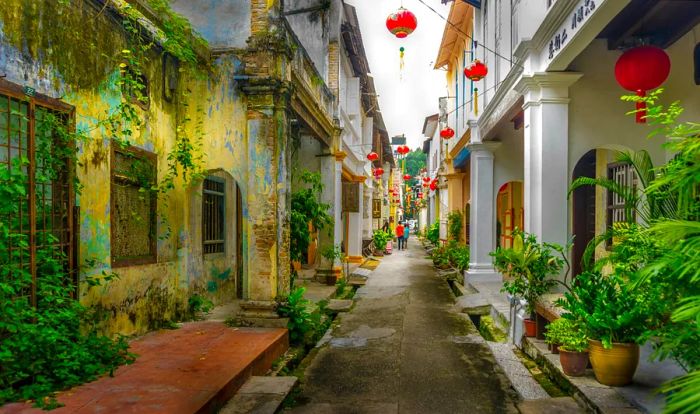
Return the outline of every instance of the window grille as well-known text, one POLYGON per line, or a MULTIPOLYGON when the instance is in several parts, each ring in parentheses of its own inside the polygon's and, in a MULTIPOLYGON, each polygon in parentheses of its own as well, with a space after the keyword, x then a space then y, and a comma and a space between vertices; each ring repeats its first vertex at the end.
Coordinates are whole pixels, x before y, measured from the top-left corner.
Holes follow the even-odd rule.
MULTIPOLYGON (((634 211, 634 206, 627 206, 623 197, 616 193, 608 190, 607 195, 608 212, 607 219, 607 228, 612 229, 624 223, 632 222, 636 219, 634 211)), ((624 188, 632 189, 632 191, 636 191, 637 181, 635 170, 631 164, 623 163, 608 164, 608 178, 612 180, 620 186, 624 188)))
POLYGON ((203 250, 204 254, 221 253, 225 252, 225 181, 216 177, 208 177, 204 180, 203 187, 203 195, 202 218, 203 250))
POLYGON ((0 79, 0 169, 7 169, 23 160, 25 164, 19 168, 20 178, 26 194, 17 200, 15 207, 1 213, 0 222, 10 236, 0 255, 0 266, 5 265, 22 268, 31 275, 31 280, 22 296, 27 298, 35 307, 37 303, 37 279, 41 277, 41 256, 48 255, 58 259, 64 266, 68 276, 67 282, 77 287, 75 268, 74 195, 72 164, 69 156, 73 144, 65 139, 65 134, 60 134, 55 126, 61 125, 67 132, 72 116, 72 108, 51 98, 40 96, 25 96, 21 87, 0 79))
POLYGON ((156 159, 155 154, 133 147, 124 148, 114 143, 112 155, 111 200, 111 253, 113 266, 124 266, 151 263, 157 262, 156 250, 157 224, 156 218, 157 194, 152 188, 156 183, 156 159))

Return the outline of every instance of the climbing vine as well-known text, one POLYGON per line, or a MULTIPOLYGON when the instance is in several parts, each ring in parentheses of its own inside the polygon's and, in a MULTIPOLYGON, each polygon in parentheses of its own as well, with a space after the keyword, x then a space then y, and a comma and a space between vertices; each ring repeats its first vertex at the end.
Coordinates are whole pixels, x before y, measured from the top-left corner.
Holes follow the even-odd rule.
MULTIPOLYGON (((50 230, 42 233, 45 238, 33 253, 26 227, 27 216, 20 210, 29 193, 28 173, 30 160, 23 156, 13 157, 8 168, 0 168, 0 251, 8 254, 0 254, 0 405, 10 401, 34 400, 40 407, 51 408, 59 405, 53 393, 113 372, 118 366, 133 360, 124 337, 111 338, 101 335, 100 328, 106 313, 82 305, 76 298, 75 290, 66 267, 67 256, 50 230), (35 269, 29 268, 30 254, 34 255, 35 269)), ((179 62, 177 76, 197 78, 210 70, 196 52, 207 45, 186 20, 172 11, 165 0, 147 0, 147 4, 159 19, 159 28, 145 26, 143 14, 134 6, 124 2, 107 1, 104 8, 113 7, 122 18, 125 45, 113 56, 103 55, 105 59, 113 59, 115 79, 112 84, 121 95, 119 103, 96 119, 85 117, 75 124, 65 114, 36 108, 35 184, 38 198, 46 186, 71 177, 76 194, 82 189, 76 174, 69 174, 66 165, 82 167, 81 150, 91 143, 111 143, 123 149, 129 147, 145 125, 142 114, 151 104, 145 73, 152 57, 168 54, 179 62)), ((185 86, 178 86, 175 99, 175 142, 164 157, 166 161, 165 175, 156 183, 152 171, 138 163, 132 163, 125 173, 141 186, 144 193, 155 194, 166 202, 160 209, 167 212, 167 198, 179 178, 187 185, 202 176, 203 109, 198 107, 191 116, 190 93, 185 86)), ((81 280, 82 293, 118 278, 117 274, 105 271, 95 273, 94 269, 109 267, 93 259, 84 259, 84 265, 88 270, 81 280)), ((67 0, 58 0, 57 7, 83 7, 83 3, 67 0)), ((37 202, 38 210, 48 208, 37 202)), ((27 121, 27 115, 14 114, 27 121)))

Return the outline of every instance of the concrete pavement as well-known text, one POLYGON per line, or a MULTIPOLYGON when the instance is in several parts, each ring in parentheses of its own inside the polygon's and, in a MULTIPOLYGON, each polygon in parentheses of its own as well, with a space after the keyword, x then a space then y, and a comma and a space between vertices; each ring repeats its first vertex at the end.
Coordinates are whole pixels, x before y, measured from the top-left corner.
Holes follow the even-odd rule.
POLYGON ((300 405, 292 409, 293 413, 516 413, 513 391, 497 366, 489 348, 481 341, 470 340, 477 334, 475 327, 453 309, 454 299, 446 283, 438 278, 422 247, 412 238, 406 251, 395 250, 393 254, 385 257, 364 286, 356 294, 357 303, 351 312, 340 316, 339 325, 308 367, 302 380, 301 394, 296 398, 300 405))

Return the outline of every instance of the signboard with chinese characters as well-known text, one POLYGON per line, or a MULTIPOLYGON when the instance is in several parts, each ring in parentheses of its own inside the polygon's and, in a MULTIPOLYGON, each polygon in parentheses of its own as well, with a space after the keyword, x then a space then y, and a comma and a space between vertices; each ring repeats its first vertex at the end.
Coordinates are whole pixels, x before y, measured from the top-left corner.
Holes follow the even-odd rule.
POLYGON ((576 6, 563 23, 550 39, 545 48, 545 57, 548 63, 555 59, 563 49, 567 46, 586 23, 589 18, 595 13, 598 8, 605 0, 579 0, 576 6))
POLYGON ((359 184, 356 182, 342 182, 342 204, 343 212, 353 212, 351 213, 359 212, 359 184))
POLYGON ((372 206, 372 218, 375 219, 380 219, 382 216, 382 200, 377 198, 376 198, 371 201, 373 201, 372 206))

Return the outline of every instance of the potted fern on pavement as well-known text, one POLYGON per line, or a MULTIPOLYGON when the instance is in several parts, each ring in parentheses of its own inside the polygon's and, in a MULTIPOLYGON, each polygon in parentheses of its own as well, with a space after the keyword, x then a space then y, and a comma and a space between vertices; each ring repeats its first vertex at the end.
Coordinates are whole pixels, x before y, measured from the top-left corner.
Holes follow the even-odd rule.
POLYGON ((584 331, 579 324, 567 318, 568 314, 558 319, 548 325, 545 335, 547 343, 551 344, 558 351, 552 353, 558 353, 563 371, 567 376, 582 376, 585 372, 589 360, 588 351, 588 339, 584 331))
POLYGON ((538 243, 536 236, 515 230, 512 248, 504 249, 500 247, 490 254, 494 259, 494 266, 500 272, 509 277, 504 283, 502 290, 512 295, 526 300, 526 308, 529 318, 524 321, 526 336, 535 337, 537 330, 535 314, 535 305, 540 296, 548 292, 558 281, 549 277, 559 274, 565 262, 562 258, 555 256, 555 252, 563 252, 561 247, 545 243, 538 243))

